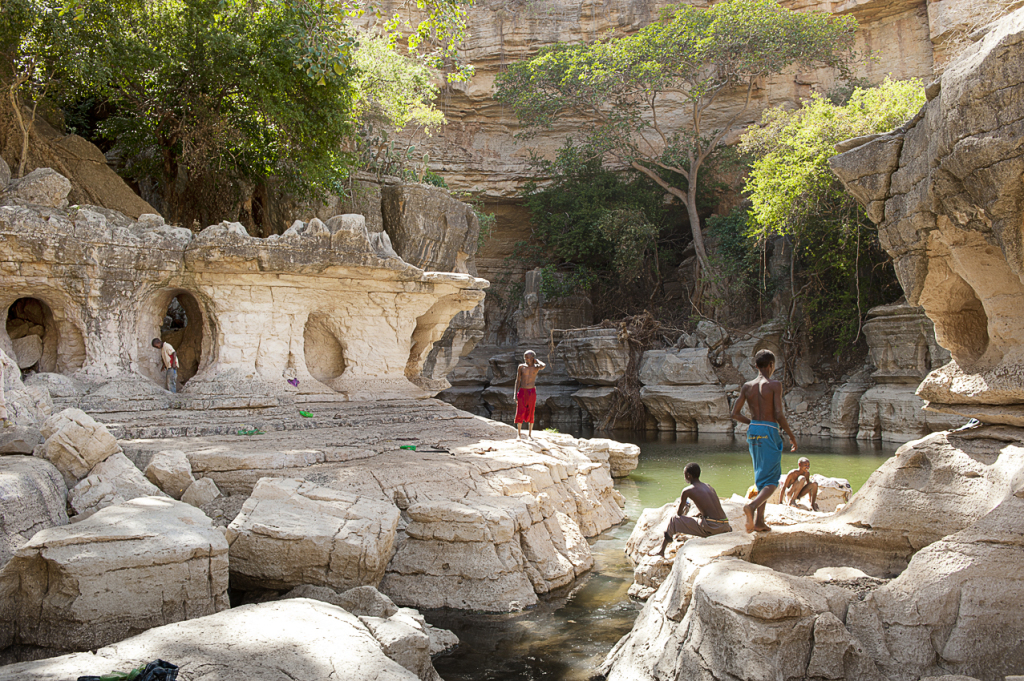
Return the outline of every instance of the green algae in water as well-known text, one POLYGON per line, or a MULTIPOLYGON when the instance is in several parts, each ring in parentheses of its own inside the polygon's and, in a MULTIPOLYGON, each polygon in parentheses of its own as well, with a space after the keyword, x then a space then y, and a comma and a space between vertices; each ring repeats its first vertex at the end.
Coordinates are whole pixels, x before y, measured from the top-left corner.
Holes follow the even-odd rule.
MULTIPOLYGON (((725 436, 665 435, 647 438, 616 433, 616 439, 638 443, 642 451, 637 471, 615 485, 625 498, 628 521, 590 541, 596 567, 565 590, 545 598, 539 606, 525 612, 501 615, 470 614, 453 611, 435 611, 423 613, 432 624, 453 630, 463 643, 454 651, 433 661, 444 681, 590 681, 610 648, 630 630, 643 604, 629 599, 626 593, 632 582, 632 566, 624 555, 624 547, 638 515, 647 507, 658 507, 674 499, 686 484, 681 473, 687 461, 696 461, 702 466, 702 479, 716 488, 721 497, 745 493, 754 475, 744 439, 725 436)), ((798 457, 808 456, 813 473, 849 479, 855 492, 895 449, 896 445, 802 437, 797 453, 784 452, 783 472, 795 467, 798 457)))

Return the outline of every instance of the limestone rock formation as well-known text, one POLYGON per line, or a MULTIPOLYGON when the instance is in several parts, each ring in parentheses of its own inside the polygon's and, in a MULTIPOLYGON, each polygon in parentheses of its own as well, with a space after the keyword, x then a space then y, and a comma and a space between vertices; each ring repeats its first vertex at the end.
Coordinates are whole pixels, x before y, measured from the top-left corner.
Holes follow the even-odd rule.
POLYGON ((1024 365, 1024 267, 1018 230, 1024 215, 1024 189, 1018 180, 1024 168, 1024 152, 1018 147, 1020 108, 1017 97, 1024 89, 1024 74, 1004 66, 1021 58, 1024 13, 1018 11, 987 27, 973 46, 947 68, 920 114, 901 128, 830 159, 831 167, 878 224, 880 241, 892 257, 909 304, 920 305, 934 323, 937 341, 952 354, 952 362, 928 375, 918 391, 932 412, 977 418, 984 422, 1023 425, 1024 391, 1020 388, 1024 365))
POLYGON ((876 384, 861 395, 858 402, 858 439, 871 439, 879 437, 886 440, 906 441, 931 432, 960 425, 964 420, 921 411, 925 403, 915 393, 918 384, 931 370, 939 368, 950 359, 949 353, 936 343, 933 326, 921 309, 905 304, 897 304, 872 308, 864 325, 864 332, 868 342, 871 360, 875 368, 870 377, 876 384))
POLYGON ((125 672, 155 659, 171 660, 180 667, 180 678, 192 681, 212 681, 229 678, 272 679, 315 679, 342 678, 356 681, 430 681, 437 678, 435 673, 421 676, 388 657, 382 644, 359 618, 336 606, 314 600, 299 598, 243 606, 191 620, 158 627, 94 651, 0 667, 0 681, 55 681, 76 677, 84 672, 97 675, 118 671, 125 672))
POLYGON ((93 512, 111 505, 121 504, 129 500, 141 497, 158 497, 165 496, 163 492, 149 481, 137 467, 120 451, 94 466, 87 476, 71 489, 68 494, 69 505, 78 514, 93 512))
POLYGON ((144 472, 147 479, 171 497, 180 500, 183 493, 195 482, 189 462, 184 452, 177 450, 166 450, 161 452, 157 452, 146 467, 144 472))
POLYGON ((0 571, 0 649, 16 644, 65 651, 93 649, 160 625, 211 614, 228 608, 228 546, 222 533, 198 510, 171 499, 148 497, 105 508, 79 523, 38 531, 0 571))
POLYGON ((608 461, 611 476, 617 478, 626 476, 637 467, 640 453, 640 447, 634 444, 622 443, 613 440, 600 438, 592 438, 584 441, 583 451, 591 458, 596 461, 608 461))
POLYGON ((205 506, 221 496, 220 490, 214 481, 209 478, 203 478, 194 481, 182 495, 181 500, 182 501, 198 508, 205 506))
POLYGON ((65 208, 68 204, 67 197, 71 189, 71 184, 69 180, 52 169, 46 168, 39 168, 21 178, 10 183, 2 197, 2 202, 8 205, 37 206, 56 208, 65 208))
MULTIPOLYGON (((468 274, 424 272, 370 241, 360 216, 330 218, 329 225, 315 219, 267 239, 251 238, 237 222, 214 225, 194 236, 189 230, 167 226, 158 215, 144 215, 137 220, 97 207, 76 207, 66 210, 0 205, 0 233, 10 246, 0 282, 9 302, 27 298, 44 312, 42 371, 72 375, 84 385, 87 394, 78 404, 93 412, 156 408, 188 402, 205 409, 271 406, 303 395, 343 393, 350 399, 424 395, 423 389, 412 384, 431 349, 457 313, 475 308, 487 283, 468 274), (158 354, 149 344, 160 333, 170 307, 180 308, 186 321, 173 343, 182 362, 179 379, 186 385, 176 399, 164 390, 158 354), (78 283, 85 280, 98 282, 96 291, 83 291, 78 283)), ((5 334, 0 330, 0 347, 8 347, 5 334)))
POLYGON ((623 376, 628 360, 628 353, 626 345, 619 337, 619 330, 615 328, 590 328, 565 332, 558 349, 566 364, 567 373, 573 378, 585 385, 612 386, 623 376))
MULTIPOLYGON (((871 477, 847 506, 834 515, 756 535, 735 532, 705 539, 690 538, 676 554, 672 567, 627 636, 612 650, 604 666, 609 680, 770 677, 769 664, 785 664, 794 676, 807 678, 911 680, 950 672, 997 680, 1021 667, 1019 642, 1024 628, 1013 612, 1024 596, 1019 587, 1023 569, 1009 557, 1019 554, 1019 525, 1024 518, 1024 434, 1018 429, 990 426, 959 433, 937 433, 904 446, 871 477)), ((672 506, 646 512, 642 520, 653 527, 672 506)), ((649 545, 650 537, 631 537, 629 547, 635 553, 649 545)))
POLYGON ((359 497, 298 480, 266 478, 258 483, 236 519, 229 526, 231 570, 234 579, 240 587, 253 586, 276 589, 286 589, 305 584, 315 584, 344 590, 363 585, 378 586, 390 558, 400 514, 395 506, 375 498, 359 497))
POLYGON ((56 468, 42 459, 24 456, 1 456, 0 461, 0 566, 6 563, 17 550, 31 539, 37 532, 48 528, 67 524, 66 500, 67 490, 62 477, 56 468))
POLYGON ((94 467, 120 451, 118 443, 103 424, 99 423, 80 409, 69 408, 47 419, 42 426, 41 434, 46 439, 38 454, 52 463, 60 470, 69 488, 73 488, 79 481, 87 476, 94 467))
POLYGON ((474 256, 478 247, 479 222, 471 207, 455 199, 445 190, 425 185, 388 185, 381 189, 381 211, 385 228, 396 251, 404 261, 428 271, 458 272, 476 275, 474 256))

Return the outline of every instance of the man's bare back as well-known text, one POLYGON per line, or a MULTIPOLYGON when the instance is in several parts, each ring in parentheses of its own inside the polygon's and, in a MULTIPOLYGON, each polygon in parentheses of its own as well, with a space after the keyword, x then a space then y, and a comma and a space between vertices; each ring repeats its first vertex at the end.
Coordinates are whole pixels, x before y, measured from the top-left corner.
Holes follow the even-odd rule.
POLYGON ((782 386, 780 382, 760 375, 758 377, 744 384, 741 388, 740 399, 746 401, 753 420, 775 422, 779 420, 776 415, 775 404, 777 398, 781 401, 782 386))
POLYGON ((700 513, 703 517, 713 519, 726 519, 726 515, 721 505, 720 500, 714 488, 705 483, 698 481, 683 490, 681 494, 680 511, 679 515, 682 515, 683 508, 688 500, 692 500, 700 513))

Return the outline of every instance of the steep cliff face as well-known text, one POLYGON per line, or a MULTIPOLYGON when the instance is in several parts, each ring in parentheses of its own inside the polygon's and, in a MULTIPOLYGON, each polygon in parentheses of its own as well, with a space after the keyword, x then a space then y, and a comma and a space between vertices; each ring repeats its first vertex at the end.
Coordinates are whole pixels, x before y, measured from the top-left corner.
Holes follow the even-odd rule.
POLYGON ((1019 11, 989 28, 982 38, 947 70, 940 82, 929 88, 930 99, 918 117, 901 128, 831 159, 832 167, 878 224, 881 243, 891 255, 909 302, 921 305, 935 325, 936 339, 952 353, 952 361, 928 375, 917 391, 933 411, 977 418, 986 423, 1024 425, 1024 256, 1021 225, 1024 220, 1024 155, 1020 148, 1024 117, 1020 102, 1024 84, 1020 58, 1024 43, 1024 12, 1019 11))
MULTIPOLYGON (((470 35, 462 53, 477 71, 468 83, 453 84, 444 91, 441 102, 449 122, 437 135, 416 140, 417 149, 430 152, 432 169, 442 174, 453 188, 476 192, 491 200, 514 198, 523 180, 531 175, 528 163, 530 151, 547 157, 580 127, 570 119, 524 144, 513 139, 519 128, 513 113, 494 100, 494 79, 507 64, 533 56, 542 48, 560 42, 588 42, 607 36, 629 34, 656 20, 661 10, 672 3, 662 0, 481 0, 469 10, 470 35)), ((895 78, 919 77, 928 80, 943 63, 948 41, 983 8, 999 2, 962 0, 787 0, 781 4, 797 11, 827 11, 856 17, 860 25, 856 49, 872 57, 858 67, 856 75, 876 83, 888 74, 895 78)), ((828 91, 833 85, 833 75, 826 70, 791 71, 761 83, 749 108, 737 122, 730 136, 733 140, 744 127, 758 120, 767 106, 794 106, 813 91, 828 91)), ((725 97, 711 112, 709 130, 726 121, 744 104, 742 96, 725 97)), ((681 108, 673 125, 688 125, 681 108)), ((697 0, 693 4, 706 7, 714 2, 697 0)), ((393 1, 388 9, 402 10, 393 1)))

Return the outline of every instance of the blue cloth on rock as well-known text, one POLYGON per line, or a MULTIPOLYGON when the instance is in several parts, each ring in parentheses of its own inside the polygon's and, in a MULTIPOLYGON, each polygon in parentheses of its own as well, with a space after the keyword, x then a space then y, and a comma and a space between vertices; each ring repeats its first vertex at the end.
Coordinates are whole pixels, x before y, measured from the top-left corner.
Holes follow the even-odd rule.
POLYGON ((777 486, 781 475, 781 458, 783 446, 783 442, 778 424, 774 422, 752 420, 747 431, 748 446, 752 458, 755 475, 755 484, 758 491, 770 485, 777 486))

